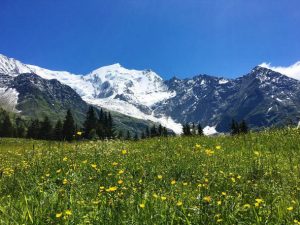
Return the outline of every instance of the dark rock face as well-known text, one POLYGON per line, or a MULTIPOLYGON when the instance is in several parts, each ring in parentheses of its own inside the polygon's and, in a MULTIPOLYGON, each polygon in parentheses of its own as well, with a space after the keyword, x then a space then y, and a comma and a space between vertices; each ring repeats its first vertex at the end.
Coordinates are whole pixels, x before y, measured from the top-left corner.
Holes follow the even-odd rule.
POLYGON ((157 105, 156 113, 160 114, 165 113, 181 123, 188 122, 199 122, 204 126, 217 126, 217 131, 228 131, 232 119, 239 120, 245 119, 251 128, 258 128, 268 126, 278 126, 297 121, 300 116, 300 82, 281 74, 265 68, 260 67, 256 67, 249 73, 241 78, 227 80, 206 75, 201 75, 188 79, 182 79, 173 78, 165 82, 169 89, 177 92, 176 96, 157 105))

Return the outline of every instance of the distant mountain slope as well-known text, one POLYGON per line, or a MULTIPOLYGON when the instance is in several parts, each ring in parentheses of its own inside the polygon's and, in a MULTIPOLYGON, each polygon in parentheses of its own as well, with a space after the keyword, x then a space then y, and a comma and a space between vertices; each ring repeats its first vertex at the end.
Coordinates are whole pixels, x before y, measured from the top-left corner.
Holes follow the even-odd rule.
MULTIPOLYGON (((239 120, 245 119, 251 127, 255 129, 267 126, 279 126, 285 124, 289 121, 295 121, 299 119, 300 110, 299 93, 300 82, 284 75, 263 67, 258 66, 244 76, 234 79, 226 79, 203 74, 187 79, 181 79, 175 78, 165 81, 157 74, 150 70, 130 70, 123 67, 119 64, 115 64, 97 69, 85 75, 77 75, 67 72, 46 70, 37 66, 23 64, 16 60, 0 55, 0 72, 10 76, 2 77, 0 84, 0 93, 3 97, 0 101, 8 107, 18 109, 24 101, 15 88, 3 88, 8 77, 18 78, 20 73, 33 73, 46 80, 51 81, 51 85, 55 85, 54 79, 72 88, 84 100, 84 104, 92 104, 139 120, 157 122, 178 133, 182 132, 181 123, 190 122, 201 123, 207 133, 212 133, 215 129, 220 132, 228 131, 230 122, 232 118, 239 120), (21 100, 15 108, 17 96, 21 100)), ((59 102, 52 103, 56 108, 59 112, 59 102)), ((49 96, 53 94, 49 88, 49 96)), ((41 112, 45 111, 41 107, 41 112)))
MULTIPOLYGON (((57 80, 54 79, 50 80, 45 79, 32 73, 26 73, 15 76, 11 76, 3 74, 0 74, 0 107, 10 111, 15 111, 28 118, 35 118, 42 119, 47 115, 54 123, 59 119, 64 119, 67 109, 71 109, 75 120, 79 126, 83 124, 89 105, 70 87, 61 83, 57 80)), ((132 133, 144 131, 146 127, 151 126, 153 122, 140 120, 126 116, 117 113, 113 113, 114 124, 116 129, 120 129, 124 131, 130 130, 132 133), (132 129, 134 126, 135 130, 132 129)))

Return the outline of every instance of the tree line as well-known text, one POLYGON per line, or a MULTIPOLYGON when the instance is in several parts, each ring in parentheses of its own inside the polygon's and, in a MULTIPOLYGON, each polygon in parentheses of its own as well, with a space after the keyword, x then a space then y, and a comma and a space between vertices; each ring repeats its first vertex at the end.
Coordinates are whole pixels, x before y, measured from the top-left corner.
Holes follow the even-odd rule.
POLYGON ((45 116, 43 120, 35 119, 28 121, 18 117, 12 119, 8 112, 0 109, 0 137, 10 137, 23 138, 47 140, 68 141, 83 139, 112 139, 116 138, 130 140, 136 140, 169 135, 167 128, 162 126, 161 124, 148 127, 140 134, 137 133, 133 134, 129 131, 125 133, 121 130, 117 133, 115 129, 112 116, 110 112, 106 112, 101 109, 96 111, 94 107, 90 106, 86 114, 85 120, 82 127, 79 127, 75 122, 71 110, 68 110, 63 121, 59 119, 53 124, 49 117, 45 116))

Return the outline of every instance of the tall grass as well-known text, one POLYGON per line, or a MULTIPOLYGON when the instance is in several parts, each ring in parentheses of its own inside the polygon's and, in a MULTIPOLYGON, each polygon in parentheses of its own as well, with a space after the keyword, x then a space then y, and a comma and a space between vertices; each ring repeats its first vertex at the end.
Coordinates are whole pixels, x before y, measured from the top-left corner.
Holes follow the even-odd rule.
POLYGON ((134 142, 123 141, 64 143, 9 139, 0 139, 0 224, 207 224, 300 224, 299 202, 300 198, 300 135, 297 130, 284 129, 251 134, 237 137, 186 137, 158 138, 134 142))

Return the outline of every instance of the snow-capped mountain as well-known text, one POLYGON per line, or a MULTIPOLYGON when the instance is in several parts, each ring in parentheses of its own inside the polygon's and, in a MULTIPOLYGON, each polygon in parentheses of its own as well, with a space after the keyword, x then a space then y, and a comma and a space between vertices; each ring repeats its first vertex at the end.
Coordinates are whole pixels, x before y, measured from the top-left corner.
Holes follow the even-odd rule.
POLYGON ((0 73, 16 76, 22 73, 34 73, 45 79, 56 79, 62 83, 67 85, 74 89, 87 103, 95 105, 133 117, 140 119, 153 121, 161 124, 177 133, 181 133, 181 124, 176 122, 171 118, 162 114, 155 114, 153 106, 161 101, 175 96, 174 92, 169 91, 162 78, 154 72, 150 70, 130 70, 123 67, 119 64, 115 64, 97 69, 85 75, 77 75, 63 71, 53 71, 32 65, 24 64, 17 60, 9 58, 0 54, 0 73))
POLYGON ((76 91, 85 102, 136 118, 160 123, 177 133, 181 133, 181 123, 190 122, 201 123, 206 134, 212 134, 218 131, 228 131, 231 119, 241 120, 245 119, 251 128, 256 128, 275 125, 282 125, 299 119, 300 111, 300 81, 291 78, 263 67, 258 66, 244 76, 234 79, 226 79, 203 74, 187 79, 173 78, 165 81, 157 74, 150 70, 133 70, 127 69, 118 64, 102 67, 84 75, 78 75, 67 72, 49 70, 36 66, 24 64, 16 60, 0 55, 0 73, 4 74, 0 81, 0 93, 4 96, 1 101, 14 108, 19 97, 17 90, 6 85, 8 77, 16 77, 23 73, 36 74, 42 78, 48 80, 55 79, 76 91))

